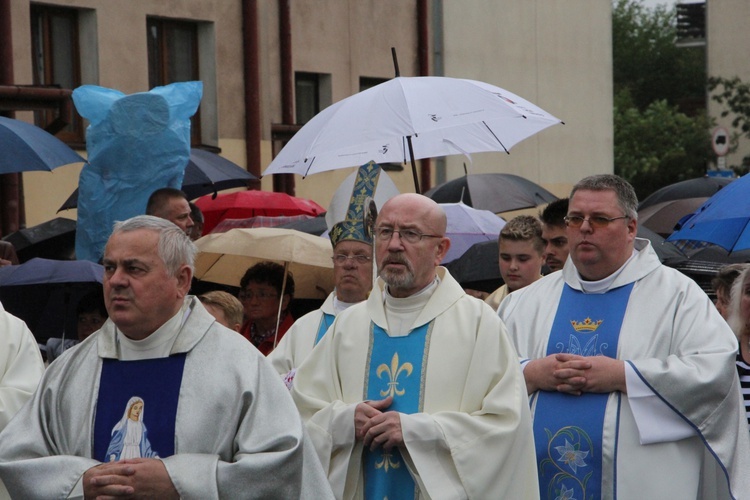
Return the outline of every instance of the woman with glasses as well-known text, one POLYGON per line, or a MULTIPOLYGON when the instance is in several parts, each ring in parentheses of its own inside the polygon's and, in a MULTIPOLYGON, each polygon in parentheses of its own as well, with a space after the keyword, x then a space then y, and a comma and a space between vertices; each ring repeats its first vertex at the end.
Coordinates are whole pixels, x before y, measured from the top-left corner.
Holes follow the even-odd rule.
POLYGON ((240 282, 240 291, 238 297, 243 306, 245 319, 240 333, 258 348, 261 353, 268 355, 275 347, 294 322, 289 309, 294 293, 294 281, 290 272, 286 274, 286 285, 284 267, 277 263, 267 261, 253 265, 246 272, 240 282), (282 309, 279 315, 279 307, 282 309))

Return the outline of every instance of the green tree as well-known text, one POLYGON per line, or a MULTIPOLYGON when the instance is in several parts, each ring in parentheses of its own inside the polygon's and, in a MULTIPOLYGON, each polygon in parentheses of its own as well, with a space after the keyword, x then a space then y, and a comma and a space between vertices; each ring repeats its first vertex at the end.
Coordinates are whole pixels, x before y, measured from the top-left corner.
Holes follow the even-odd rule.
POLYGON ((635 105, 627 90, 617 92, 615 99, 614 130, 614 149, 615 173, 628 180, 634 187, 640 200, 660 187, 679 181, 702 176, 705 172, 705 161, 711 153, 710 136, 708 132, 709 124, 705 114, 690 117, 679 111, 677 106, 671 105, 665 100, 654 101, 642 111, 635 105))
POLYGON ((654 101, 664 99, 671 104, 683 106, 690 110, 696 107, 705 108, 706 59, 704 47, 677 47, 676 10, 662 5, 652 8, 643 5, 641 0, 614 0, 612 19, 613 49, 613 79, 615 92, 628 89, 635 105, 640 109, 644 109, 654 101))
POLYGON ((663 5, 651 9, 643 5, 641 0, 613 0, 612 30, 613 36, 614 132, 614 150, 615 172, 630 181, 641 199, 662 186, 705 174, 707 162, 711 155, 709 130, 710 124, 705 112, 705 50, 701 48, 677 48, 676 11, 663 5))

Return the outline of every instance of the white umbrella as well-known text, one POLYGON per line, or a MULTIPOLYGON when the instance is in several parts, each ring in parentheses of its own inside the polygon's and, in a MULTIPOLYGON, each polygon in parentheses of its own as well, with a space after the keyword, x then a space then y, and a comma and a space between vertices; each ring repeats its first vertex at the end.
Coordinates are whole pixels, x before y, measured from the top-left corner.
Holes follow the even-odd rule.
POLYGON ((212 233, 201 238, 195 242, 199 252, 196 259, 195 270, 195 277, 201 280, 233 286, 238 286, 241 278, 249 267, 261 261, 274 261, 283 265, 293 276, 295 284, 295 297, 301 298, 323 299, 333 290, 333 274, 332 251, 330 240, 291 229, 273 228, 236 228, 223 233, 212 233))
POLYGON ((447 221, 446 236, 450 238, 451 245, 447 254, 443 259, 442 264, 448 263, 457 259, 476 243, 497 240, 500 232, 507 222, 490 211, 475 209, 462 203, 439 203, 446 213, 447 221))
POLYGON ((507 151, 518 142, 561 121, 530 102, 506 90, 482 82, 444 77, 398 77, 333 104, 315 116, 294 135, 265 171, 263 175, 278 173, 297 173, 303 175, 360 165, 372 160, 379 164, 411 161, 417 189, 415 159, 488 151, 507 151))

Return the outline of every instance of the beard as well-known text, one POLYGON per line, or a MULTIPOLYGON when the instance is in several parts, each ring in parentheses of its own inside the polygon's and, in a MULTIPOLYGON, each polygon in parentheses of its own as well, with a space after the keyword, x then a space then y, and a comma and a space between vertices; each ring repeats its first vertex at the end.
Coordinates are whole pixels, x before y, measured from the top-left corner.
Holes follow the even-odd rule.
POLYGON ((381 265, 380 275, 389 287, 395 289, 409 289, 414 285, 415 277, 414 269, 408 261, 399 253, 394 253, 387 256, 381 265), (386 267, 390 263, 400 264, 405 266, 405 270, 400 272, 386 267))

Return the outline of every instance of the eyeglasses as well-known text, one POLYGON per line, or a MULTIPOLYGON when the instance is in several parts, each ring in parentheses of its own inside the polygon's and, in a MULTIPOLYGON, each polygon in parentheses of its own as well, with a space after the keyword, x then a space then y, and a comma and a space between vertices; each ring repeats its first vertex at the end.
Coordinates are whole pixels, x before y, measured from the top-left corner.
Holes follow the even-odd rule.
POLYGON ((377 239, 383 241, 389 241, 393 237, 394 233, 398 233, 401 240, 411 244, 415 244, 421 241, 423 237, 434 238, 441 238, 444 236, 438 235, 424 234, 418 231, 410 229, 395 230, 389 227, 380 227, 375 229, 375 234, 377 239))
POLYGON ((250 301, 256 298, 259 300, 264 300, 275 299, 279 296, 276 293, 268 292, 262 290, 257 292, 250 290, 241 290, 238 295, 239 300, 245 300, 250 301))
POLYGON ((352 260, 359 264, 363 265, 367 263, 371 260, 371 257, 361 254, 353 255, 337 254, 332 257, 333 262, 337 265, 345 265, 348 260, 352 260))
POLYGON ((565 222, 568 227, 578 228, 581 227, 584 221, 588 221, 591 227, 595 229, 599 229, 607 227, 613 221, 621 219, 629 219, 630 217, 626 215, 618 217, 610 218, 602 216, 594 216, 586 218, 573 215, 575 216, 567 216, 564 218, 565 222))

